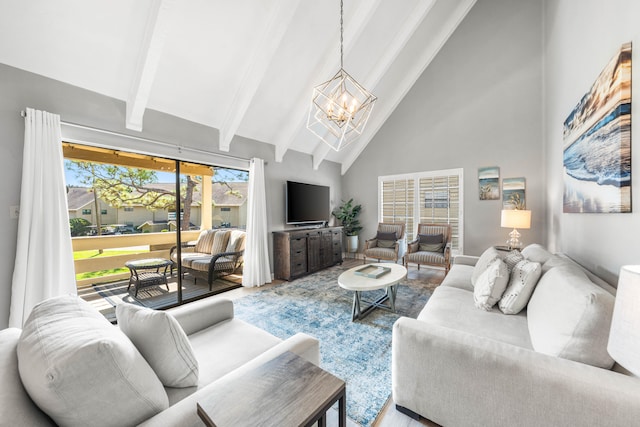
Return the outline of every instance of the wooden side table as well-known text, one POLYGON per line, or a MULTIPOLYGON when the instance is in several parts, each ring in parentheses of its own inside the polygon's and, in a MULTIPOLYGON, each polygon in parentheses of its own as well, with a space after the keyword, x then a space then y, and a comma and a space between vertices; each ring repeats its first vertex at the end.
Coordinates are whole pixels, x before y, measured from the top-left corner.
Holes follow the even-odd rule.
POLYGON ((325 413, 337 402, 339 406, 339 427, 346 427, 346 382, 289 351, 240 376, 227 379, 223 378, 217 381, 206 396, 197 402, 197 413, 208 427, 302 426, 310 426, 317 422, 322 426, 326 425, 325 413))

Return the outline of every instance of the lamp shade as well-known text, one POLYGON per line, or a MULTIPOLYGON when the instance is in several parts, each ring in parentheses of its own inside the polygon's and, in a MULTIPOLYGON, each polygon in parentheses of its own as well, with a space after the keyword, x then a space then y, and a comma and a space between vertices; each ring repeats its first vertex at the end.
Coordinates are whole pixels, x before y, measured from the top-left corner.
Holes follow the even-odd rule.
POLYGON ((531 220, 531 210, 501 210, 501 227, 507 228, 528 229, 530 228, 531 220))
POLYGON ((623 266, 620 272, 610 333, 607 350, 613 359, 636 376, 640 376, 640 265, 623 266))

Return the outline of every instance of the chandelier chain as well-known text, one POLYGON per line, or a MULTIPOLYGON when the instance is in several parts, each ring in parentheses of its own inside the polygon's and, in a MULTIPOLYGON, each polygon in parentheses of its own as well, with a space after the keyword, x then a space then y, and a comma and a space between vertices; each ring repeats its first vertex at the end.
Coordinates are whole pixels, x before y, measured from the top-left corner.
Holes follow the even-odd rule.
POLYGON ((343 0, 341 0, 340 5, 340 68, 343 69, 343 17, 343 0))

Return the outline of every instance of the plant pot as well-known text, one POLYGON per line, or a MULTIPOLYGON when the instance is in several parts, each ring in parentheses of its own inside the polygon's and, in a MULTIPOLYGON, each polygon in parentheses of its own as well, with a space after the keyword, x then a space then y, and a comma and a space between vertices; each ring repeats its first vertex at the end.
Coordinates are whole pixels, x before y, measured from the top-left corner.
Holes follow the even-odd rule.
POLYGON ((346 252, 349 253, 356 253, 358 250, 358 235, 353 235, 355 236, 345 236, 346 242, 346 252))

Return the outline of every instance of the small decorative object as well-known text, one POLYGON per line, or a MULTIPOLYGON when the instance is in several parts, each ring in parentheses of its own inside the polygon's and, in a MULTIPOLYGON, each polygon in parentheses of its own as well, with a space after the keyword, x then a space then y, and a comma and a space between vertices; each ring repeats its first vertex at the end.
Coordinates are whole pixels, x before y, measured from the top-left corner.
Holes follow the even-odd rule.
POLYGON ((479 200, 499 200, 499 167, 484 167, 478 169, 479 189, 479 200))
POLYGON ((385 274, 390 273, 391 269, 387 267, 378 266, 374 265, 367 265, 355 271, 354 274, 370 278, 378 278, 385 274))
POLYGON ((640 376, 640 360, 638 356, 640 352, 640 312, 637 307, 640 300, 640 266, 636 265, 622 266, 620 272, 607 350, 610 355, 622 366, 637 376, 640 376))
POLYGON ((525 178, 504 178, 502 182, 503 205, 503 209, 513 209, 522 210, 526 209, 525 198, 525 178))
POLYGON ((564 180, 563 211, 567 213, 631 213, 631 61, 632 56, 631 43, 625 43, 600 74, 589 91, 582 98, 566 119, 563 130, 564 146, 563 156, 564 180))
POLYGON ((363 132, 377 98, 361 85, 343 69, 343 0, 340 4, 340 69, 333 78, 315 87, 313 91, 312 101, 308 116, 307 128, 337 152, 359 137, 363 132))
POLYGON ((358 219, 357 218, 360 214, 362 207, 360 204, 354 204, 353 197, 346 202, 343 201, 341 205, 333 210, 332 214, 336 219, 340 221, 343 228, 343 231, 347 241, 347 253, 353 253, 357 252, 358 246, 358 235, 362 228, 358 219))
POLYGON ((511 237, 506 242, 509 249, 519 249, 522 247, 522 243, 519 239, 521 234, 517 230, 518 228, 523 229, 529 229, 531 222, 531 211, 527 210, 503 209, 501 212, 501 227, 506 228, 513 228, 509 235, 511 237))

